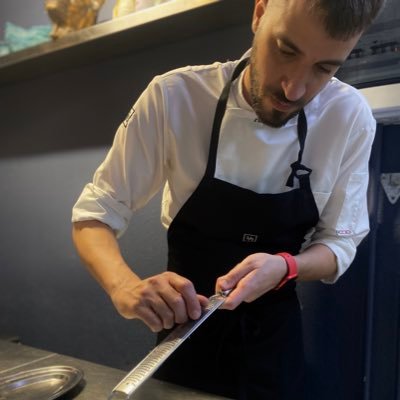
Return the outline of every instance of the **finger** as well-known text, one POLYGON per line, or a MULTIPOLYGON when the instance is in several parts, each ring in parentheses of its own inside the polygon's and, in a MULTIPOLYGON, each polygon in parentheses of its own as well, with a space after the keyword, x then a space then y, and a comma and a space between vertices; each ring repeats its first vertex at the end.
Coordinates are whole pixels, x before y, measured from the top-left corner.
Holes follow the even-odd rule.
POLYGON ((243 276, 243 278, 238 282, 236 286, 228 296, 223 305, 223 308, 226 309, 233 310, 240 304, 244 301, 247 302, 252 301, 254 292, 256 290, 255 283, 254 278, 255 280, 256 270, 251 270, 247 275, 243 276))
POLYGON ((148 282, 151 288, 149 291, 149 297, 151 300, 149 302, 163 321, 165 328, 168 329, 172 327, 175 323, 184 323, 188 318, 186 309, 186 305, 180 293, 176 290, 171 282, 179 276, 177 274, 170 272, 166 272, 157 276, 149 278, 148 282), (154 293, 157 296, 154 298, 154 293))
POLYGON ((180 276, 176 276, 172 283, 171 283, 174 287, 181 295, 184 302, 186 314, 192 319, 198 319, 201 315, 201 304, 200 300, 197 295, 193 284, 187 279, 180 276))
POLYGON ((173 310, 166 301, 165 297, 162 293, 158 293, 157 296, 153 296, 145 302, 144 307, 151 310, 161 319, 162 325, 164 329, 169 329, 173 327, 175 322, 175 315, 173 310))
POLYGON ((202 295, 199 295, 198 293, 197 297, 199 301, 201 308, 203 309, 208 306, 209 303, 209 299, 206 297, 202 295))
POLYGON ((225 275, 218 278, 216 282, 216 292, 228 290, 232 289, 237 285, 240 280, 254 269, 253 265, 245 259, 233 268, 225 275))
POLYGON ((237 287, 231 291, 225 300, 221 307, 221 309, 234 310, 243 300, 242 290, 238 287, 237 287))
POLYGON ((142 309, 139 315, 138 313, 139 318, 150 328, 152 332, 156 333, 161 331, 164 327, 163 321, 162 320, 153 309, 147 307, 142 309))
POLYGON ((185 301, 180 293, 174 289, 167 292, 169 293, 165 295, 165 301, 168 305, 168 307, 172 310, 173 316, 173 322, 180 324, 186 322, 188 319, 188 314, 185 301))
MULTIPOLYGON (((175 273, 167 272, 163 275, 165 279, 162 283, 158 282, 158 293, 165 303, 173 313, 173 319, 174 323, 183 323, 187 321, 189 317, 189 313, 184 295, 184 286, 186 285, 193 286, 190 281, 186 279, 175 273)), ((194 293, 194 288, 192 288, 192 289, 194 293)))

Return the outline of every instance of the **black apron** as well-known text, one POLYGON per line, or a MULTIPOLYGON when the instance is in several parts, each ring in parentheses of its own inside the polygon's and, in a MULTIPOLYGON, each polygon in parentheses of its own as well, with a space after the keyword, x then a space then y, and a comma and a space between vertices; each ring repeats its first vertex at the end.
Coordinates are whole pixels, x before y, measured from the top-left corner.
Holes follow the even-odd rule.
MULTIPOLYGON (((280 194, 259 194, 218 179, 214 177, 220 127, 225 111, 231 85, 245 67, 247 60, 242 60, 236 68, 231 79, 224 88, 216 109, 206 172, 199 185, 175 217, 168 230, 168 268, 192 281, 198 293, 208 296, 214 294, 216 278, 225 274, 248 255, 259 252, 275 253, 284 251, 293 254, 298 254, 306 232, 318 223, 319 215, 310 186, 309 176, 312 171, 301 164, 308 123, 302 110, 299 115, 298 132, 300 147, 298 158, 291 166, 292 172, 286 185, 293 187, 294 179, 299 181, 298 188, 280 194)), ((295 282, 291 281, 278 291, 272 290, 251 303, 242 303, 235 311, 218 310, 188 339, 177 349, 155 374, 157 378, 236 399, 247 400, 298 400, 303 398, 304 382, 304 358, 300 310, 295 288, 295 282)), ((159 335, 160 341, 168 332, 159 335)))

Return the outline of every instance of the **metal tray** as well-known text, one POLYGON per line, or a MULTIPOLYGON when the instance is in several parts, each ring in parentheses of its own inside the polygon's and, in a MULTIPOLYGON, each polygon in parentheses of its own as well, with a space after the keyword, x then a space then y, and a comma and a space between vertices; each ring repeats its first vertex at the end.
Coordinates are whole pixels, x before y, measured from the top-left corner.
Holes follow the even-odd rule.
POLYGON ((79 369, 68 366, 53 366, 41 368, 33 369, 2 377, 0 375, 0 400, 51 400, 57 398, 77 385, 83 376, 83 372, 79 369))

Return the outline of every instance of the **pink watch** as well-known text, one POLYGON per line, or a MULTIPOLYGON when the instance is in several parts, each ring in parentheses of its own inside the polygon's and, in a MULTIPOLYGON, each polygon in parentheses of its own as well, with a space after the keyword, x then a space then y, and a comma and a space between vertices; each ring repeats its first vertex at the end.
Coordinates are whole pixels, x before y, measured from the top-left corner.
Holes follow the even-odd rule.
POLYGON ((275 290, 277 290, 284 286, 289 280, 297 279, 298 275, 297 263, 294 257, 290 254, 286 252, 282 252, 275 254, 284 258, 286 262, 287 266, 287 272, 283 279, 280 282, 276 287, 275 290))

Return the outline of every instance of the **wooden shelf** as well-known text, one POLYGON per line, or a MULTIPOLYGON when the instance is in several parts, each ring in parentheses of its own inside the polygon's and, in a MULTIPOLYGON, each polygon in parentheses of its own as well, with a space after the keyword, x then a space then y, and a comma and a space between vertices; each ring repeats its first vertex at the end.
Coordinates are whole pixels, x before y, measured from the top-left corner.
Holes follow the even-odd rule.
POLYGON ((48 42, 4 56, 0 58, 0 85, 33 78, 54 72, 91 63, 143 49, 186 38, 192 36, 229 27, 235 25, 248 24, 250 28, 253 0, 175 0, 116 19, 101 23, 66 36, 54 41, 48 42))

